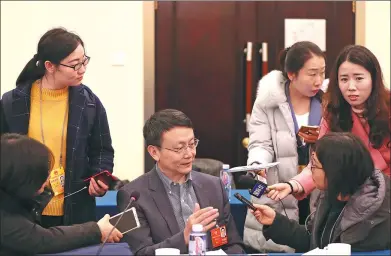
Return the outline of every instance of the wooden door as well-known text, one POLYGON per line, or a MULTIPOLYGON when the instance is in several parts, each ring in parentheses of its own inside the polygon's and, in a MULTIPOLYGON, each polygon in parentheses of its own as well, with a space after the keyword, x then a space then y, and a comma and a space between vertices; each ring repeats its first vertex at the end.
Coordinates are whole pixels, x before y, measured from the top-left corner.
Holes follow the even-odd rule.
MULTIPOLYGON (((278 53, 284 46, 284 18, 319 18, 326 19, 327 70, 329 70, 338 53, 345 45, 354 43, 354 15, 351 2, 290 2, 272 1, 247 2, 237 1, 226 2, 160 1, 156 13, 156 77, 155 100, 156 109, 173 108, 181 110, 191 118, 195 127, 196 136, 200 139, 197 156, 217 159, 234 166, 246 164, 247 154, 240 141, 247 135, 244 122, 245 116, 244 102, 245 94, 243 80, 243 67, 244 47, 248 41, 257 43, 268 42, 268 50, 269 70, 278 69, 278 53)), ((257 80, 254 73, 253 86, 253 96, 256 89, 257 80)))

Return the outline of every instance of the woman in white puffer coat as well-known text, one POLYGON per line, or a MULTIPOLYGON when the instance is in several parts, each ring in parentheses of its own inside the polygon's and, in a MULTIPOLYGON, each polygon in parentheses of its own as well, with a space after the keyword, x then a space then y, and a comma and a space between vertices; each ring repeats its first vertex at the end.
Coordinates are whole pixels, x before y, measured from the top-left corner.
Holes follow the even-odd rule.
MULTIPOLYGON (((293 177, 299 172, 302 166, 306 166, 309 161, 309 145, 316 141, 317 134, 313 134, 313 140, 305 141, 301 140, 297 133, 302 125, 319 126, 322 115, 321 97, 324 93, 321 89, 325 76, 325 56, 318 46, 311 42, 303 41, 296 43, 281 53, 280 62, 284 71, 272 71, 261 79, 258 86, 257 97, 253 107, 249 126, 248 165, 268 163, 278 161, 280 165, 274 166, 261 174, 267 179, 268 185, 289 181, 293 177)), ((270 240, 266 241, 262 233, 262 226, 249 211, 246 218, 244 233, 244 243, 255 250, 263 252, 294 252, 292 248, 283 245, 279 245, 270 240)), ((298 201, 291 195, 282 200, 289 218, 299 221, 298 201)), ((281 202, 275 201, 263 196, 261 198, 251 197, 253 203, 269 205, 277 211, 284 214, 281 202)))

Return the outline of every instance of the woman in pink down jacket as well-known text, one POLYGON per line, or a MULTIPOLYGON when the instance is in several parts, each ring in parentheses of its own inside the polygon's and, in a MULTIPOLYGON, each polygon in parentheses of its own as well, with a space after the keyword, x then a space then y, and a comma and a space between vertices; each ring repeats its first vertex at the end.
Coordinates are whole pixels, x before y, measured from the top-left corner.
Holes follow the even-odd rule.
MULTIPOLYGON (((324 106, 324 116, 321 122, 319 136, 320 138, 329 132, 351 132, 360 138, 368 148, 375 165, 375 167, 390 177, 390 91, 385 87, 379 62, 372 52, 362 46, 356 45, 352 45, 344 48, 339 55, 330 74, 330 80, 327 91, 323 98, 324 106)), ((316 188, 312 176, 310 163, 301 173, 297 175, 288 182, 275 184, 269 187, 268 197, 274 199, 283 198, 292 193, 296 198, 300 200, 306 197, 316 188)), ((301 134, 305 139, 305 135, 301 134)))

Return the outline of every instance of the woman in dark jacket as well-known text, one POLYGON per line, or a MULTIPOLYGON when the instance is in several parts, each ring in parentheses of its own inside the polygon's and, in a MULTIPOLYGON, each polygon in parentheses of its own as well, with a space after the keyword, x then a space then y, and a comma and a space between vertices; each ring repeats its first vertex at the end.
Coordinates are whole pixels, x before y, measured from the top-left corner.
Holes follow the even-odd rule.
POLYGON ((305 252, 317 248, 323 248, 331 243, 346 243, 351 245, 352 251, 373 251, 390 249, 390 179, 379 170, 375 170, 373 161, 369 152, 361 140, 352 134, 348 133, 329 133, 316 142, 315 151, 311 157, 312 165, 312 176, 317 188, 322 191, 317 208, 312 222, 301 225, 276 212, 271 208, 265 205, 255 205, 258 209, 253 213, 257 220, 265 226, 263 232, 264 236, 280 244, 284 244, 296 249, 296 252, 305 252))
MULTIPOLYGON (((109 216, 107 215, 98 222, 91 222, 70 226, 59 226, 46 229, 35 223, 35 213, 39 205, 33 198, 37 195, 41 194, 45 188, 54 159, 50 150, 44 145, 37 141, 26 136, 15 134, 6 134, 1 137, 1 161, 0 184, 0 255, 33 255, 39 253, 54 253, 73 249, 93 244, 97 244, 107 236, 113 226, 109 223, 109 216)), ((118 242, 122 236, 116 228, 107 241, 112 242, 118 242)))
POLYGON ((4 94, 1 101, 1 134, 8 133, 24 134, 45 144, 53 153, 55 157, 53 169, 50 175, 48 186, 54 193, 51 199, 43 210, 41 224, 46 227, 76 224, 96 220, 95 207, 95 197, 104 195, 108 188, 108 184, 92 181, 88 185, 83 180, 99 172, 106 170, 112 172, 114 154, 106 112, 99 98, 86 86, 81 83, 90 59, 85 52, 84 44, 79 36, 59 27, 48 31, 42 36, 38 44, 37 54, 28 62, 16 81, 16 88, 4 94), (66 196, 78 191, 80 192, 68 197, 66 196))

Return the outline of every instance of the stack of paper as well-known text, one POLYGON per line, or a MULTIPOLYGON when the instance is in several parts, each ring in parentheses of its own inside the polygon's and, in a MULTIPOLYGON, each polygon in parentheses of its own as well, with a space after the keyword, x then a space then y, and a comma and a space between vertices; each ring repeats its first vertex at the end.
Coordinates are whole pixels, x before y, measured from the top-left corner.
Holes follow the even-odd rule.
POLYGON ((327 250, 319 249, 320 248, 316 248, 306 253, 305 253, 301 255, 328 255, 327 252, 327 250))
POLYGON ((208 251, 207 250, 206 255, 228 255, 221 249, 214 251, 208 251))

